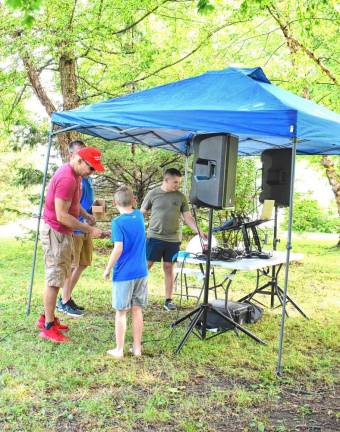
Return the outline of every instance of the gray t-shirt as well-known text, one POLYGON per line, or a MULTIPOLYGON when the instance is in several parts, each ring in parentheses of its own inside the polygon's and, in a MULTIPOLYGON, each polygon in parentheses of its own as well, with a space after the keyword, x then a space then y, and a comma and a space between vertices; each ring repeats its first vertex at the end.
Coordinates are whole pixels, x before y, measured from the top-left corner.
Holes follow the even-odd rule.
POLYGON ((180 191, 172 192, 166 192, 161 189, 161 187, 156 187, 156 188, 148 192, 144 199, 141 207, 149 211, 151 210, 148 233, 148 238, 154 238, 170 242, 180 242, 179 233, 180 217, 182 213, 189 211, 189 208, 187 200, 184 194, 180 191))

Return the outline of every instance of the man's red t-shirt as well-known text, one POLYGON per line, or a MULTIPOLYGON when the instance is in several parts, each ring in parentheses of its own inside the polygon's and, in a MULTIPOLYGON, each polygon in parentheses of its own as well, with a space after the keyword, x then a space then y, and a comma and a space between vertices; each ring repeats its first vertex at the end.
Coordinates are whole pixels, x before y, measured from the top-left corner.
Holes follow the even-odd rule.
POLYGON ((73 230, 58 222, 57 219, 55 209, 55 197, 66 201, 70 201, 71 203, 68 213, 77 218, 79 217, 80 205, 80 194, 81 176, 77 176, 68 162, 60 167, 53 176, 49 184, 45 202, 44 214, 43 215, 44 221, 56 231, 67 234, 71 234, 73 230))

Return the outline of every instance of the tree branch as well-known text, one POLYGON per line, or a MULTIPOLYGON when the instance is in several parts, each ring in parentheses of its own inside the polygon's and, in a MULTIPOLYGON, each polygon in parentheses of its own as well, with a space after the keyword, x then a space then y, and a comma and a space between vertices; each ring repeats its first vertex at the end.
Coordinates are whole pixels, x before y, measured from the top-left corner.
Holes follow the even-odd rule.
POLYGON ((98 94, 105 94, 111 97, 115 97, 118 95, 110 93, 106 91, 104 91, 100 89, 93 84, 88 81, 87 79, 80 75, 77 75, 77 78, 85 82, 88 86, 92 88, 98 92, 98 94))
POLYGON ((145 19, 166 3, 172 0, 163 0, 160 4, 156 6, 141 17, 141 18, 122 29, 112 33, 114 34, 112 35, 118 35, 123 33, 131 29, 136 26, 145 19))
POLYGON ((73 24, 74 14, 75 16, 75 11, 77 3, 77 0, 74 0, 73 6, 69 21, 68 27, 71 28, 72 28, 73 24))
POLYGON ((47 94, 41 83, 38 72, 33 65, 29 60, 27 56, 23 56, 22 59, 24 65, 30 82, 35 93, 38 99, 44 107, 48 115, 51 116, 52 112, 57 111, 55 106, 47 94))
POLYGON ((138 82, 143 81, 157 74, 162 71, 179 63, 185 60, 198 51, 213 35, 217 33, 221 30, 229 26, 239 23, 243 22, 247 22, 249 20, 244 20, 246 21, 239 21, 231 23, 226 23, 208 34, 208 36, 186 55, 173 62, 163 66, 147 75, 141 78, 131 81, 129 81, 125 83, 121 86, 122 88, 127 87, 127 86, 136 84, 138 82))
POLYGON ((4 120, 7 121, 11 116, 14 110, 18 104, 19 104, 22 97, 28 85, 29 84, 25 84, 22 88, 20 92, 16 96, 9 113, 8 114, 5 118, 4 120))
POLYGON ((281 21, 280 16, 278 11, 273 4, 266 7, 269 13, 278 24, 286 40, 288 48, 289 48, 291 53, 294 54, 300 49, 315 63, 319 66, 322 71, 327 75, 334 84, 338 84, 336 77, 333 74, 322 62, 321 59, 316 56, 313 51, 312 51, 291 35, 287 23, 285 24, 281 21))

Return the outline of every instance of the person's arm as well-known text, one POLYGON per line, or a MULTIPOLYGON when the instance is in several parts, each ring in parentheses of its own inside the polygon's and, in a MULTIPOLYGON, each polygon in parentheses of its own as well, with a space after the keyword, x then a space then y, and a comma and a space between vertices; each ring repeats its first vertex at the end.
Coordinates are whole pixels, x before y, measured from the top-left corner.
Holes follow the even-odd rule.
POLYGON ((104 279, 108 279, 111 273, 111 271, 114 266, 122 253, 123 249, 123 242, 114 242, 114 247, 111 254, 105 270, 103 274, 104 279))
POLYGON ((187 225, 196 233, 200 235, 201 237, 206 238, 207 238, 207 234, 204 232, 200 230, 199 230, 193 217, 189 210, 182 213, 182 215, 183 219, 186 224, 187 225))
POLYGON ((151 209, 152 206, 152 202, 150 198, 151 191, 149 191, 146 195, 141 205, 140 210, 143 214, 145 217, 151 209))
POLYGON ((66 201, 59 198, 55 198, 55 207, 56 215, 58 222, 73 230, 79 230, 85 233, 90 233, 94 237, 101 237, 101 230, 84 223, 82 223, 76 218, 70 214, 69 215, 69 210, 71 205, 71 201, 66 201))
POLYGON ((84 218, 88 223, 90 225, 95 225, 96 221, 95 217, 92 214, 88 213, 80 204, 80 215, 84 217, 84 218))

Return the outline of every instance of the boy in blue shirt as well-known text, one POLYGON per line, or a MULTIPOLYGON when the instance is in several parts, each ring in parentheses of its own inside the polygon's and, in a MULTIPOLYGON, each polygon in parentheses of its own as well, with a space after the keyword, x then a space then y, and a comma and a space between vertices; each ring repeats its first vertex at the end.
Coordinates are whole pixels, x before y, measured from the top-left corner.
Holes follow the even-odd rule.
POLYGON ((143 328, 143 319, 142 308, 146 305, 147 299, 147 272, 146 252, 145 248, 146 240, 143 214, 137 209, 133 209, 134 199, 132 190, 126 186, 121 186, 116 192, 114 196, 114 203, 121 214, 112 221, 112 240, 114 247, 103 275, 105 279, 109 278, 112 268, 112 306, 116 310, 115 323, 116 348, 106 352, 117 359, 123 358, 124 352, 124 344, 127 321, 127 313, 131 308, 132 321, 133 347, 131 351, 135 356, 141 356, 141 343, 143 328))

